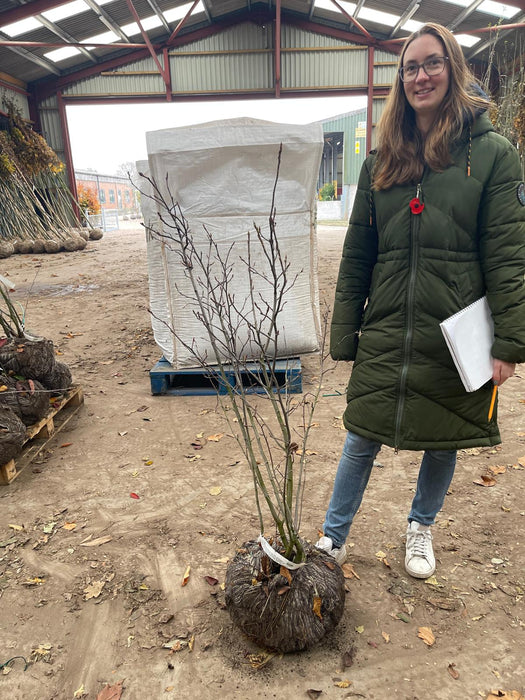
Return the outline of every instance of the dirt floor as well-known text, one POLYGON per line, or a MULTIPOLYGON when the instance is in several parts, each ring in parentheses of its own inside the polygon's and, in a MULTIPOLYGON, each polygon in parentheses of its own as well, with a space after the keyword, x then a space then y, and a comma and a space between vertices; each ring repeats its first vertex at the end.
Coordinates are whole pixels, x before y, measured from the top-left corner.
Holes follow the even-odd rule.
MULTIPOLYGON (((0 666, 15 656, 24 656, 0 670, 0 697, 14 700, 89 699, 159 700, 165 698, 363 698, 381 700, 472 700, 500 690, 498 697, 520 698, 525 692, 525 384, 520 371, 500 391, 501 448, 461 451, 455 478, 433 533, 438 567, 435 577, 425 582, 408 578, 403 569, 406 516, 417 476, 418 454, 383 449, 351 534, 345 612, 337 630, 310 651, 286 656, 264 654, 232 626, 221 589, 227 562, 242 542, 258 535, 250 477, 214 397, 151 396, 149 371, 160 357, 150 327, 144 234, 136 227, 108 233, 81 252, 52 255, 17 256, 1 261, 0 271, 16 284, 15 298, 26 307, 27 328, 53 340, 62 361, 67 362, 86 396, 84 405, 41 455, 8 486, 0 486, 0 666), (221 433, 223 437, 196 452, 191 442, 221 433), (191 567, 187 585, 181 586, 187 566, 191 567)), ((302 535, 314 541, 322 524, 344 435, 341 422, 349 367, 342 362, 327 374, 311 437, 302 535)), ((344 228, 319 226, 321 296, 332 300, 344 228)), ((303 357, 304 386, 313 380, 313 360, 303 357)))

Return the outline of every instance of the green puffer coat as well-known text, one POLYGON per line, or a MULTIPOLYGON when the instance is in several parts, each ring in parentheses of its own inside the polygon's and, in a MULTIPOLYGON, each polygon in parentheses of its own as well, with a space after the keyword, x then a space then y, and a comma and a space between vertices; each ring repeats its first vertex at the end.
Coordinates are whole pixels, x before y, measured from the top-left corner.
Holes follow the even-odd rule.
POLYGON ((344 427, 360 435, 399 449, 453 449, 493 445, 501 442, 495 415, 488 421, 492 382, 469 394, 465 391, 442 335, 439 322, 486 294, 496 326, 492 356, 508 362, 525 362, 525 210, 518 154, 508 141, 494 132, 486 114, 480 115, 452 149, 453 165, 441 173, 426 170, 419 185, 405 185, 371 193, 370 182, 376 155, 370 155, 363 164, 339 272, 331 330, 330 349, 334 360, 355 360, 348 388, 344 427), (419 214, 412 213, 409 203, 418 194, 425 207, 419 214))

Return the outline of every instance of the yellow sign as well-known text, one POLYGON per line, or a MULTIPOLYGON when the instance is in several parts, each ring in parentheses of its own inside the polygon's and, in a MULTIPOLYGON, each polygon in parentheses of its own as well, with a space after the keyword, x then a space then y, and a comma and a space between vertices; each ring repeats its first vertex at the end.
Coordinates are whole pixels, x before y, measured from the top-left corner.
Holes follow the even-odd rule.
POLYGON ((355 130, 355 138, 365 138, 366 136, 366 128, 358 127, 355 130))
POLYGON ((355 141, 355 154, 359 154, 360 152, 360 143, 359 141, 355 141))

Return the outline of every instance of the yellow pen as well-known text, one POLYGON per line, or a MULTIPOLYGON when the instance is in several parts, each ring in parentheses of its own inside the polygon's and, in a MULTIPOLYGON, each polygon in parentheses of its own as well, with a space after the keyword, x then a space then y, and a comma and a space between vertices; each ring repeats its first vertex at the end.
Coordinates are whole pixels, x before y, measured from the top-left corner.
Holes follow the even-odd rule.
POLYGON ((491 421, 497 393, 498 388, 498 384, 494 384, 492 394, 489 410, 488 415, 488 421, 491 421))

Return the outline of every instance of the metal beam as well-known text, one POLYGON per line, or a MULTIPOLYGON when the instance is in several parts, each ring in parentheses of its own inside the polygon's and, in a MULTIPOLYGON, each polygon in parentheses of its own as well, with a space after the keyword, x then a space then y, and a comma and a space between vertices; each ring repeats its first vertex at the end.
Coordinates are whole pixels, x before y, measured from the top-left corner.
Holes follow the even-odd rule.
POLYGON ((198 4, 199 0, 194 0, 194 1, 188 12, 186 14, 179 22, 169 38, 167 42, 168 47, 172 43, 183 26, 192 13, 197 4, 198 4))
POLYGON ((315 0, 310 0, 310 6, 308 14, 308 20, 310 21, 313 15, 315 8, 315 0))
POLYGON ((93 0, 83 0, 99 17, 102 23, 111 31, 121 38, 123 42, 129 43, 129 39, 117 23, 115 23, 109 14, 93 0))
POLYGON ((36 64, 43 68, 47 71, 55 75, 60 76, 61 74, 60 70, 47 60, 36 55, 18 45, 21 42, 11 42, 5 34, 0 33, 0 44, 5 46, 15 53, 21 56, 27 60, 36 64))
POLYGON ((132 0, 126 0, 129 9, 133 17, 137 23, 142 36, 155 63, 161 75, 166 87, 167 92, 170 88, 170 78, 165 66, 162 66, 158 58, 155 50, 150 41, 148 34, 143 28, 140 18, 133 4, 132 0))
POLYGON ((371 34, 360 24, 358 20, 353 17, 335 0, 331 0, 332 4, 334 4, 340 11, 369 41, 373 42, 374 40, 371 34))
POLYGON ((157 0, 147 0, 148 3, 161 22, 167 32, 170 32, 170 27, 161 10, 156 1, 157 0))
POLYGON ((368 46, 368 81, 367 104, 366 144, 366 155, 371 151, 373 105, 374 85, 374 46, 368 46))
POLYGON ((401 27, 416 13, 420 6, 422 0, 412 0, 411 2, 405 11, 401 16, 389 35, 388 39, 394 37, 401 27))
POLYGON ((208 0, 201 0, 202 2, 203 7, 209 23, 212 23, 213 19, 211 13, 211 12, 208 6, 208 0))
POLYGON ((451 32, 459 26, 469 15, 473 13, 484 0, 475 0, 457 15, 451 23, 446 26, 451 32))
MULTIPOLYGON (((506 25, 496 26, 489 28, 485 28, 485 31, 490 30, 496 31, 503 29, 501 34, 496 33, 494 36, 483 42, 474 46, 471 51, 468 52, 467 57, 469 60, 496 42, 500 41, 510 34, 515 28, 525 27, 525 14, 521 14, 518 18, 518 22, 511 25, 506 25)), ((469 34, 481 33, 481 30, 470 30, 469 34)))
MULTIPOLYGON (((68 33, 61 29, 54 23, 45 18, 43 15, 35 15, 38 20, 50 31, 59 37, 67 44, 76 42, 76 39, 68 33)), ((96 58, 84 47, 78 47, 81 53, 94 63, 96 63, 96 58)))
POLYGON ((356 18, 359 14, 365 3, 365 0, 358 0, 354 13, 354 14, 356 18))
POLYGON ((72 0, 32 0, 32 1, 18 7, 0 12, 0 27, 19 21, 70 2, 72 0))

